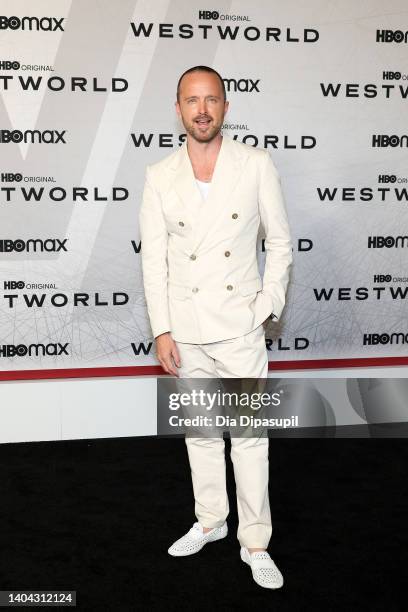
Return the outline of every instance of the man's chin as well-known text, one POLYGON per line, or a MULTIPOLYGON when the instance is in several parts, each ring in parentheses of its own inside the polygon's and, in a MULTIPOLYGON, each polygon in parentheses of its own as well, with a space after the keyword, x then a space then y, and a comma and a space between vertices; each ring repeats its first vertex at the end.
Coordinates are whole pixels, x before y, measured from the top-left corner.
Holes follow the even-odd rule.
POLYGON ((196 141, 204 143, 209 142, 215 138, 218 134, 220 131, 220 129, 212 130, 211 129, 208 133, 204 132, 197 131, 193 129, 194 130, 189 131, 189 133, 196 141))

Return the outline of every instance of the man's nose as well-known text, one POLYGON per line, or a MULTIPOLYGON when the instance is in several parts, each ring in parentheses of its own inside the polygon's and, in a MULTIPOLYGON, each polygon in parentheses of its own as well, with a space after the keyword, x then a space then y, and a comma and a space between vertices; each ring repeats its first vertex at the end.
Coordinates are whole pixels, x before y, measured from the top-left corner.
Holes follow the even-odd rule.
POLYGON ((207 110, 207 103, 205 99, 201 99, 200 101, 199 99, 199 107, 198 109, 200 114, 206 114, 207 110))

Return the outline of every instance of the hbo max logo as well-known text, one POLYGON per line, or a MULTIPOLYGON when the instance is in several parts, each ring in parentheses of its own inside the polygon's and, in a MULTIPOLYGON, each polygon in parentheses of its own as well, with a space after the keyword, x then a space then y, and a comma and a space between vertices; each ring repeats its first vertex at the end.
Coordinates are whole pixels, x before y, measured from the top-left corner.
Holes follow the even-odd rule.
POLYGON ((404 236, 368 236, 368 248, 408 248, 408 236, 404 236))
POLYGON ((394 30, 396 31, 390 30, 386 30, 382 29, 376 31, 376 42, 385 43, 393 43, 391 42, 400 43, 407 43, 408 39, 408 31, 394 30))
POLYGON ((6 16, 0 16, 0 30, 29 30, 55 31, 57 30, 64 31, 62 23, 65 18, 44 17, 42 18, 25 16, 20 18, 15 16, 8 17, 6 16))
POLYGON ((66 144, 65 136, 66 130, 61 131, 53 130, 47 130, 43 131, 35 130, 28 130, 24 131, 16 130, 0 130, 0 142, 5 144, 12 143, 38 143, 53 144, 61 142, 61 143, 66 144))

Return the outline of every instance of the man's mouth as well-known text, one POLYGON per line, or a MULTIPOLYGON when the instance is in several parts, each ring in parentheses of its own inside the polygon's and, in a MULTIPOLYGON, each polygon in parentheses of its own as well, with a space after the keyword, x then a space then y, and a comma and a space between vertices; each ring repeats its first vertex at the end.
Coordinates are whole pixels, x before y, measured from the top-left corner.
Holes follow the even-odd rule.
POLYGON ((195 120, 196 123, 201 126, 207 126, 211 121, 210 119, 206 119, 203 118, 195 120))

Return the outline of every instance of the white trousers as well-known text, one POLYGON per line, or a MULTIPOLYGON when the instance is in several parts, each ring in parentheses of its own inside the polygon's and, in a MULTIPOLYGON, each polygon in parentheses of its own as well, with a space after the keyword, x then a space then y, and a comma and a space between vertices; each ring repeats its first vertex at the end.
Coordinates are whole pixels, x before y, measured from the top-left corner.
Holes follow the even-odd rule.
MULTIPOLYGON (((272 529, 268 489, 269 469, 268 461, 269 445, 269 437, 231 437, 231 456, 235 476, 239 524, 237 537, 241 545, 252 548, 267 548, 272 533, 272 529)), ((178 374, 183 378, 267 378, 268 362, 264 328, 262 324, 246 335, 231 339, 205 344, 195 344, 176 342, 182 363, 178 374)), ((205 527, 212 528, 221 526, 229 513, 229 505, 226 486, 225 443, 222 437, 215 438, 201 437, 185 437, 190 465, 195 503, 195 513, 198 521, 205 527)))

